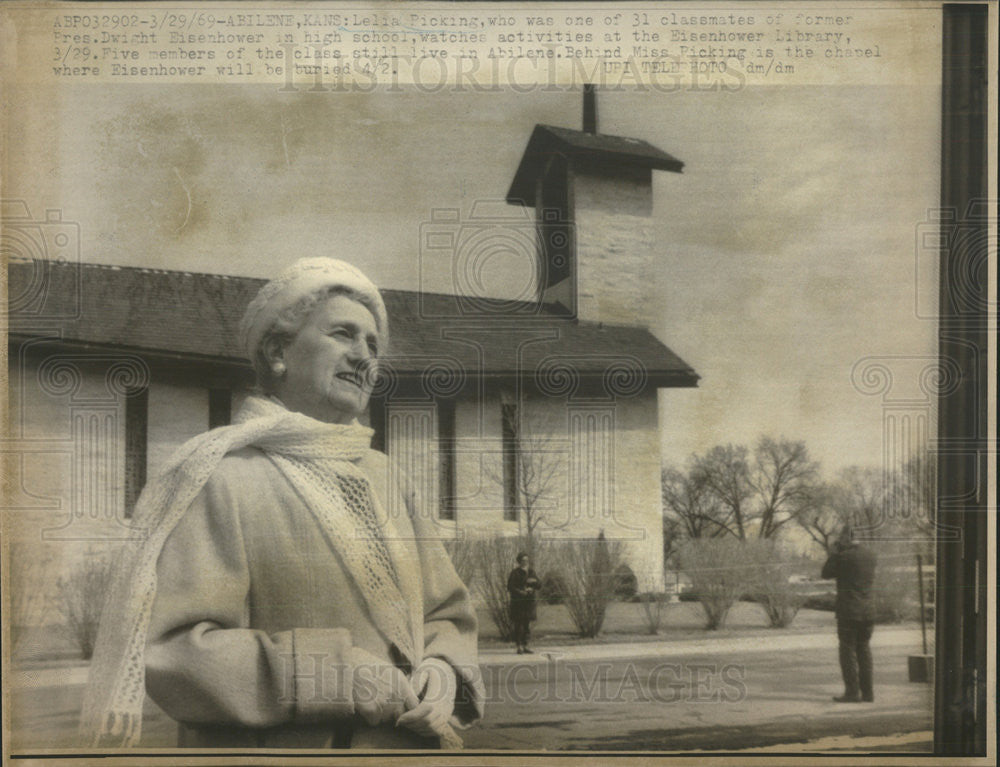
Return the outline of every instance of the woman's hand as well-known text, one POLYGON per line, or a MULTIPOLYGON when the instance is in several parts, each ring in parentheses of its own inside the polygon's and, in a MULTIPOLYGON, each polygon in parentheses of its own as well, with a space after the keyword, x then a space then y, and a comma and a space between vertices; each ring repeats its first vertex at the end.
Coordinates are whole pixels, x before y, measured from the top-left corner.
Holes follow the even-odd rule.
POLYGON ((358 647, 352 647, 348 652, 348 659, 353 668, 353 695, 355 711, 368 725, 373 726, 386 722, 395 722, 407 708, 407 702, 415 699, 415 694, 409 681, 404 673, 388 661, 379 659, 370 653, 358 647))
POLYGON ((412 688, 422 691, 418 702, 415 694, 410 703, 416 704, 398 718, 397 725, 405 727, 425 737, 445 735, 448 723, 454 711, 457 688, 457 676, 449 663, 437 658, 427 658, 418 667, 413 675, 412 688))

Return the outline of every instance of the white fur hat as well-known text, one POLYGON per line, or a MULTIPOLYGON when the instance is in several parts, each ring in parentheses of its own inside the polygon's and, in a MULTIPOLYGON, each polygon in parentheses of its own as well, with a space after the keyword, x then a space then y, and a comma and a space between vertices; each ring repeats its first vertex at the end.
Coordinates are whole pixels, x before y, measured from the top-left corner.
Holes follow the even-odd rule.
POLYGON ((388 328, 387 316, 383 300, 378 289, 359 269, 344 261, 323 257, 312 257, 298 260, 273 280, 264 285, 247 307, 240 325, 241 342, 249 360, 253 361, 259 344, 281 313, 309 294, 327 287, 344 287, 356 292, 367 298, 374 309, 374 314, 379 333, 384 336, 388 328))

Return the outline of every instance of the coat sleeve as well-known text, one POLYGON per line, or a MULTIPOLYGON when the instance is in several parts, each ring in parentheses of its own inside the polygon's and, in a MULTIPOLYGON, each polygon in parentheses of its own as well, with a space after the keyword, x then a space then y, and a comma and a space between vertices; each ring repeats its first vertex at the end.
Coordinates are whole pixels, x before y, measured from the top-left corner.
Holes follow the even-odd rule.
POLYGON ((293 722, 321 721, 353 714, 352 671, 346 660, 352 643, 348 629, 291 629, 270 634, 250 628, 246 601, 251 587, 246 556, 240 531, 238 491, 232 485, 213 476, 165 542, 157 564, 157 587, 145 653, 146 687, 150 697, 174 719, 187 723, 235 724, 249 727, 267 727, 293 722))
POLYGON ((458 576, 449 556, 440 539, 441 531, 416 508, 413 493, 404 492, 404 499, 417 540, 423 579, 424 607, 424 656, 440 658, 450 664, 455 671, 459 682, 452 725, 459 727, 466 727, 482 717, 485 691, 478 663, 478 631, 477 618, 468 589, 458 576))
POLYGON ((517 600, 524 601, 529 595, 528 589, 529 583, 529 575, 518 567, 513 569, 508 577, 507 588, 509 594, 513 600, 517 600))
POLYGON ((826 579, 835 579, 838 574, 838 565, 840 557, 837 553, 831 555, 823 566, 821 573, 821 578, 826 579))

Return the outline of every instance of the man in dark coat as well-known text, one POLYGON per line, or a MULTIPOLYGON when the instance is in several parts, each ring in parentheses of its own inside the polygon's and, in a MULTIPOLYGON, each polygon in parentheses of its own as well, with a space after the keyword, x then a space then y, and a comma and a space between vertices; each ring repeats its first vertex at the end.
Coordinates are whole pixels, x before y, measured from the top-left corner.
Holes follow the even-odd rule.
POLYGON ((836 615, 839 644, 839 657, 845 688, 844 694, 833 698, 838 702, 870 702, 874 700, 873 687, 873 663, 870 646, 875 617, 873 591, 877 557, 871 550, 856 541, 850 525, 845 525, 831 555, 823 566, 822 577, 826 579, 836 579, 836 615))
POLYGON ((516 644, 518 654, 533 653, 527 646, 530 633, 530 622, 535 619, 535 598, 539 585, 539 581, 531 567, 528 555, 522 552, 518 554, 516 561, 518 566, 512 570, 508 578, 507 589, 510 596, 510 613, 513 625, 513 637, 516 644))

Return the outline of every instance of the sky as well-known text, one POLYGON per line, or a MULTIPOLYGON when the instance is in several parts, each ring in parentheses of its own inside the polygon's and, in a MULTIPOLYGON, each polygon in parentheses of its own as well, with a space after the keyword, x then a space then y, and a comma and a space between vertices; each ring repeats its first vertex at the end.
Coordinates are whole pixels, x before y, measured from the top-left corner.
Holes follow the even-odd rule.
MULTIPOLYGON (((886 397, 916 389, 915 377, 936 353, 936 325, 915 312, 915 292, 936 280, 931 261, 917 258, 916 233, 937 200, 939 180, 939 84, 902 86, 853 85, 750 87, 734 92, 598 93, 600 131, 643 139, 686 162, 683 174, 654 174, 654 256, 643 279, 658 300, 649 328, 702 376, 698 389, 661 392, 662 460, 674 465, 721 442, 752 444, 761 433, 804 440, 826 470, 881 461, 886 397), (859 392, 851 373, 860 360, 885 357, 898 387, 889 395, 859 392)), ((420 232, 435 208, 459 208, 465 216, 475 201, 503 198, 535 123, 580 127, 580 92, 486 93, 281 93, 267 86, 146 86, 87 86, 61 91, 53 104, 27 90, 11 94, 25 116, 11 142, 9 197, 24 198, 33 208, 60 207, 65 218, 80 222, 83 261, 269 278, 302 255, 331 255, 355 262, 382 288, 453 291, 448 270, 421 261, 420 232)), ((523 284, 523 274, 495 275, 489 284, 498 296, 523 284)))

